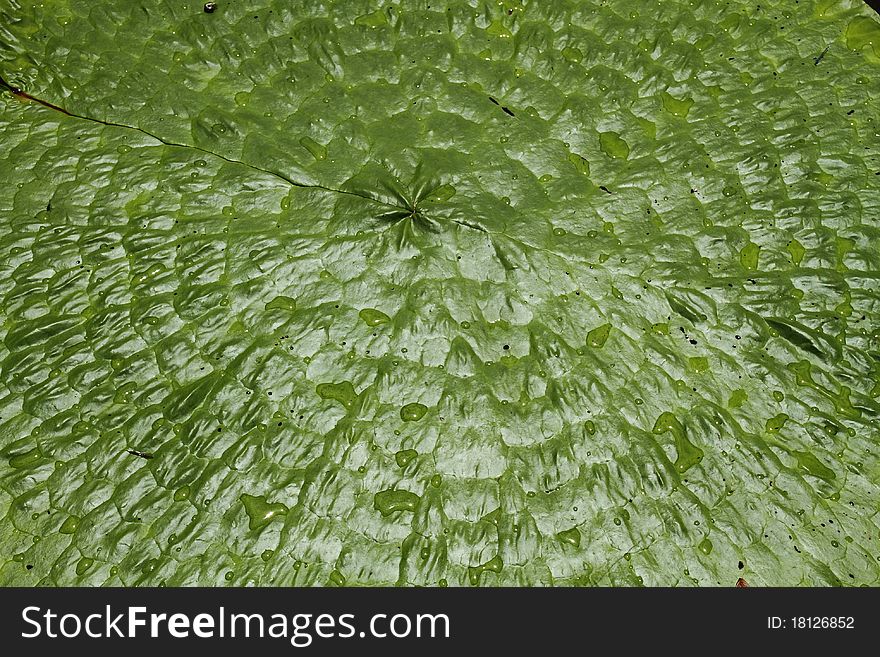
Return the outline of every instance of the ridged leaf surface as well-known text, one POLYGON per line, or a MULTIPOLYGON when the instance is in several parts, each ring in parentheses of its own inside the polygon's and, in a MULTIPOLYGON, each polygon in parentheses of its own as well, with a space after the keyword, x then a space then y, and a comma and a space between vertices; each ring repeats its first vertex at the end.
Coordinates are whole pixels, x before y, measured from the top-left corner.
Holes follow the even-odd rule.
POLYGON ((723 585, 877 585, 880 577, 880 250, 880 22, 861 1, 688 2, 220 1, 210 14, 199 3, 92 0, 0 0, 0 375, 0 585, 723 585))

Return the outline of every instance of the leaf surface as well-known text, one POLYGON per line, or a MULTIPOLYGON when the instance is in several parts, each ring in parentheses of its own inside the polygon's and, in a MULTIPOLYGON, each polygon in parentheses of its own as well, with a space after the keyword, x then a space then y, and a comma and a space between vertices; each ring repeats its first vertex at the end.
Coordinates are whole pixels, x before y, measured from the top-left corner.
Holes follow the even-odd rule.
POLYGON ((7 585, 359 585, 736 585, 877 585, 880 572, 880 403, 880 142, 880 22, 862 2, 499 2, 220 2, 211 14, 198 3, 0 0, 0 149, 0 415, 0 583, 7 585))

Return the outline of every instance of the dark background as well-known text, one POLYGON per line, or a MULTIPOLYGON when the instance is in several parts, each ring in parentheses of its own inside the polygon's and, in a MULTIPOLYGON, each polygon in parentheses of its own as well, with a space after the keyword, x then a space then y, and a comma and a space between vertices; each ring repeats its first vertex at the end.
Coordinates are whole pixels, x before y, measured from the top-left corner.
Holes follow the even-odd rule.
POLYGON ((877 645, 879 589, 863 588, 784 589, 731 587, 708 589, 536 589, 388 588, 158 589, 3 589, 0 598, 0 642, 6 655, 23 655, 75 650, 91 655, 170 655, 206 651, 230 652, 245 657, 249 648, 260 655, 301 653, 338 655, 354 653, 409 656, 471 654, 488 649, 492 655, 584 655, 609 649, 627 654, 635 650, 705 655, 719 648, 732 654, 782 647, 787 655, 802 646, 815 651, 827 646, 839 654, 851 647, 877 645), (22 608, 33 605, 59 613, 76 612, 82 618, 109 605, 119 614, 129 606, 146 606, 148 613, 215 613, 221 605, 230 613, 272 613, 356 614, 355 627, 364 630, 373 614, 444 613, 450 617, 451 639, 385 638, 316 639, 308 648, 296 649, 286 639, 254 639, 150 638, 144 631, 138 639, 21 639, 21 633, 35 629, 21 619, 22 608), (855 629, 792 629, 767 630, 767 616, 853 616, 855 629))

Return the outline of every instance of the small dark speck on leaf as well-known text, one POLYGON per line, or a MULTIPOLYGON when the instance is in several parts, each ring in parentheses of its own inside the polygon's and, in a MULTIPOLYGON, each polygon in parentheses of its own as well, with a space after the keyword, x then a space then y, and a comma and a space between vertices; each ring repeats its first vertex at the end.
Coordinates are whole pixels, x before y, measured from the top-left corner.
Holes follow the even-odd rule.
POLYGON ((744 563, 741 561, 739 561, 738 564, 738 569, 742 570, 744 567, 744 563))
POLYGON ((506 107, 502 107, 502 110, 508 115, 512 117, 515 116, 513 112, 508 108, 506 107))
POLYGON ((609 194, 613 194, 612 193, 606 186, 602 185, 600 185, 599 188, 603 191, 609 194))
POLYGON ((151 453, 138 451, 129 449, 127 452, 132 455, 145 459, 151 459, 155 456, 151 453))
POLYGON ((499 102, 494 98, 490 96, 489 99, 491 102, 497 105, 499 105, 499 102))
POLYGON ((217 4, 214 2, 208 2, 204 4, 204 8, 203 8, 205 13, 213 13, 217 8, 217 4))

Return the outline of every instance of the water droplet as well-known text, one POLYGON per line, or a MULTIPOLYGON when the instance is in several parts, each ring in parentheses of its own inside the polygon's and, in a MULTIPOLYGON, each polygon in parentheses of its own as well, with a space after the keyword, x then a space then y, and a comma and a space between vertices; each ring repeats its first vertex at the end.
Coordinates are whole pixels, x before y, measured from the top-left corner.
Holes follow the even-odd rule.
POLYGON ((402 512, 406 511, 411 512, 415 511, 420 501, 420 497, 414 493, 406 490, 398 489, 389 489, 375 493, 374 500, 374 508, 380 512, 383 516, 387 516, 395 512, 402 512))
POLYGON ((265 562, 269 561, 274 555, 275 551, 271 549, 265 549, 261 554, 261 559, 265 562))
POLYGON ((688 358, 688 366, 694 373, 703 373, 709 370, 709 361, 707 357, 702 356, 688 358))
POLYGON ((499 554, 480 566, 473 566, 468 568, 468 577, 471 584, 476 586, 480 583, 481 577, 483 572, 487 571, 499 573, 503 570, 503 562, 499 554))
POLYGON ((265 309, 269 311, 274 310, 280 310, 288 312, 293 312, 296 308, 296 302, 293 298, 281 295, 283 296, 278 296, 265 304, 265 309))
POLYGON ((777 433, 785 424, 790 417, 784 413, 780 413, 768 419, 765 424, 765 430, 769 433, 777 433))
POLYGON ((249 528, 252 530, 258 529, 268 524, 277 517, 281 517, 287 513, 288 509, 284 504, 278 503, 268 503, 265 496, 254 496, 247 494, 242 494, 239 498, 243 504, 246 512, 249 518, 249 528))
POLYGON ((317 394, 323 399, 329 399, 337 401, 343 405, 346 409, 352 408, 356 403, 358 396, 354 389, 353 384, 347 380, 340 383, 325 383, 319 384, 316 388, 317 394))
POLYGON ((875 20, 867 16, 859 16, 850 21, 845 33, 846 43, 847 47, 853 50, 859 51, 863 50, 867 45, 872 47, 864 53, 867 60, 875 62, 880 62, 880 24, 875 20))
POLYGON ((669 331, 668 323, 655 323, 651 325, 651 331, 658 335, 668 335, 669 331))
POLYGON ((184 485, 176 490, 173 496, 173 501, 179 502, 188 500, 191 494, 191 490, 188 485, 184 485))
POLYGON ((78 576, 82 576, 91 568, 94 563, 94 559, 87 557, 82 557, 78 562, 76 566, 75 571, 78 576))
POLYGON ((373 327, 390 322, 390 317, 383 312, 372 308, 364 308, 358 313, 361 320, 363 320, 368 326, 373 327))
POLYGON ((501 21, 495 19, 486 29, 486 33, 491 36, 499 38, 511 38, 512 36, 511 32, 505 27, 501 21))
POLYGON ((587 345, 593 348, 602 348, 606 342, 612 327, 611 323, 606 323, 593 329, 588 332, 586 341, 587 345))
POLYGON ((690 109, 694 102, 691 98, 687 97, 680 100, 672 96, 668 92, 663 92, 661 95, 662 107, 668 112, 678 117, 685 118, 688 114, 690 109))
POLYGON ((618 133, 611 131, 599 133, 599 141, 600 149, 607 155, 612 158, 619 159, 627 159, 630 152, 628 144, 618 133))
POLYGON ((346 579, 342 573, 339 570, 335 569, 329 574, 329 579, 331 583, 337 586, 344 586, 346 579))
POLYGON ((428 409, 425 405, 415 402, 413 403, 409 403, 403 406, 400 410, 400 416, 403 421, 417 421, 423 418, 428 409))
POLYGON ((758 261, 760 249, 758 245, 750 241, 740 252, 740 262, 745 269, 750 270, 756 270, 758 265, 758 261))
POLYGON ((398 466, 402 468, 406 467, 408 464, 418 457, 418 452, 413 449, 407 449, 396 452, 395 456, 395 460, 398 466))
POLYGON ((799 267, 807 250, 805 248, 797 239, 793 239, 789 241, 786 249, 790 255, 792 264, 799 267))
POLYGON ((235 576, 235 572, 230 570, 225 573, 224 578, 227 581, 232 581, 235 576))
POLYGON ((791 454, 796 458, 799 467, 811 475, 826 480, 832 480, 836 478, 835 472, 825 465, 814 455, 808 452, 802 451, 792 451, 791 454))
POLYGON ((732 392, 727 405, 731 408, 740 408, 747 399, 747 395, 744 389, 737 389, 732 392))
POLYGON ((561 542, 569 544, 576 548, 580 548, 581 538, 581 534, 577 527, 572 528, 558 533, 557 537, 561 542))
POLYGON ((681 474, 701 461, 704 454, 702 450, 691 443, 686 436, 684 428, 676 416, 670 412, 663 412, 658 418, 653 428, 653 433, 659 435, 670 431, 674 439, 677 456, 674 466, 681 474))
POLYGON ((355 25, 372 28, 380 27, 387 24, 387 17, 382 9, 377 9, 377 10, 367 14, 359 16, 354 21, 355 25))
POLYGON ((712 552, 713 547, 712 543, 707 536, 700 542, 698 546, 700 550, 703 554, 708 555, 712 552))
POLYGON ((64 522, 60 527, 59 532, 63 534, 72 534, 76 532, 78 528, 80 522, 80 518, 74 515, 70 515, 64 522))
POLYGON ((596 432, 596 428, 595 423, 591 420, 587 420, 585 423, 585 429, 589 435, 594 435, 596 432))
POLYGON ((448 200, 456 194, 456 188, 450 184, 443 184, 433 190, 426 196, 425 200, 429 202, 440 203, 448 200))
POLYGON ((571 62, 577 63, 583 60, 583 54, 581 50, 572 46, 568 46, 562 49, 562 54, 565 59, 571 62))
POLYGON ((317 160, 324 160, 327 156, 327 148, 310 137, 304 135, 299 141, 300 145, 304 148, 317 160))
POLYGON ((588 161, 581 156, 574 153, 570 153, 567 158, 574 166, 578 173, 586 176, 590 176, 590 166, 588 161))
POLYGON ((37 463, 41 456, 40 452, 38 448, 34 448, 32 449, 17 455, 10 457, 9 464, 12 468, 26 468, 37 463))

